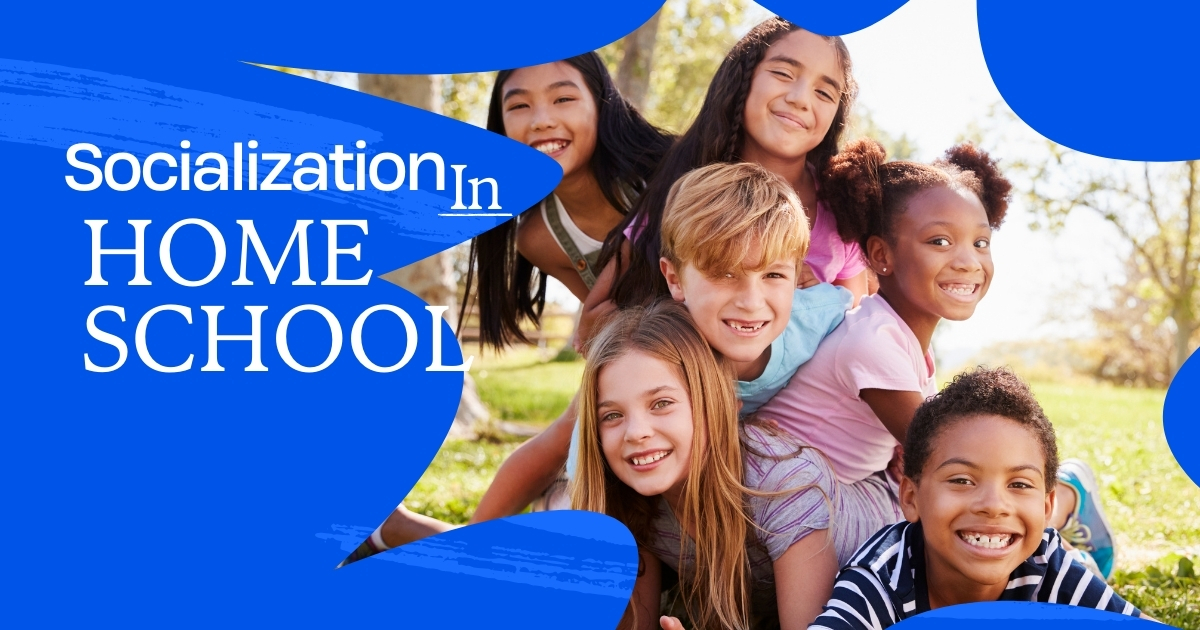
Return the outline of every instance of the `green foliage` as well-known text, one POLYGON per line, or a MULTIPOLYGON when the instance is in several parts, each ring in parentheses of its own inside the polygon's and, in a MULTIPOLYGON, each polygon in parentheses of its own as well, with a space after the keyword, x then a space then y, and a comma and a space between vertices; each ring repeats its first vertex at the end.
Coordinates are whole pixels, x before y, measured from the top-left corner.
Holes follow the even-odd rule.
MULTIPOLYGON (((742 23, 748 3, 744 0, 669 0, 664 7, 658 28, 647 104, 642 113, 654 124, 675 133, 685 131, 698 112, 715 71, 737 39, 733 30, 742 23)), ((598 50, 609 69, 615 75, 623 53, 621 41, 598 50)))
POLYGON ((1165 393, 1160 390, 1129 389, 1099 385, 1074 385, 1035 383, 1033 389, 1058 434, 1060 457, 1083 459, 1092 466, 1102 487, 1102 500, 1118 541, 1118 566, 1122 568, 1139 566, 1172 553, 1200 553, 1200 488, 1190 480, 1172 456, 1164 435, 1161 414, 1165 393))
POLYGON ((1137 571, 1117 571, 1113 578, 1113 586, 1125 599, 1156 619, 1171 626, 1188 629, 1200 629, 1200 579, 1196 578, 1195 565, 1197 560, 1172 554, 1156 564, 1137 571))
POLYGON ((500 357, 476 358, 480 368, 472 370, 478 393, 495 418, 543 426, 557 419, 566 408, 578 389, 584 366, 582 361, 561 361, 543 362, 536 348, 526 347, 511 349, 500 357))
POLYGON ((843 144, 864 137, 874 139, 884 147, 889 161, 896 160, 910 160, 914 159, 919 149, 915 141, 903 133, 899 137, 895 137, 876 123, 870 110, 859 103, 853 109, 848 126, 848 131, 842 138, 843 144))
POLYGON ((520 443, 513 441, 498 443, 483 441, 455 441, 446 442, 439 451, 427 470, 404 501, 409 510, 454 524, 466 523, 482 495, 490 484, 499 465, 520 443))
POLYGON ((443 75, 443 114, 458 120, 482 127, 486 125, 487 113, 495 73, 468 73, 464 74, 443 75))

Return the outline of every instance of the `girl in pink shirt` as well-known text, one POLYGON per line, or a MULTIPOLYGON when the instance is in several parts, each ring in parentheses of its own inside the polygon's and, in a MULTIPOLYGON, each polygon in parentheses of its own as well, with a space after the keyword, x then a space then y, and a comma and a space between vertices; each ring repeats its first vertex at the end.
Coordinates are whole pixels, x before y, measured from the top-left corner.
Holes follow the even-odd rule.
MULTIPOLYGON (((917 407, 937 390, 930 342, 937 323, 943 319, 964 320, 970 317, 988 289, 993 272, 990 245, 992 233, 1003 221, 1011 186, 987 154, 969 144, 958 145, 933 165, 902 161, 886 162, 884 149, 874 141, 860 139, 832 158, 824 176, 822 194, 834 208, 852 205, 866 210, 867 227, 859 242, 880 282, 879 294, 866 297, 821 344, 812 359, 799 368, 787 386, 757 412, 760 417, 770 420, 827 455, 840 481, 851 485, 881 474, 893 458, 917 407)), ((852 518, 876 519, 880 528, 894 518, 894 510, 865 510, 852 518)))

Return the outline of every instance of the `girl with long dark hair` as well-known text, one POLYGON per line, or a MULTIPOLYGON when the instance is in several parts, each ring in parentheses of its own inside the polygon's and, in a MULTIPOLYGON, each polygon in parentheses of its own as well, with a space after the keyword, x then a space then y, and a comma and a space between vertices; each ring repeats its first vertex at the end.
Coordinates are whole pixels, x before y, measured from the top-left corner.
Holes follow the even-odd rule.
POLYGON ((463 310, 465 316, 474 290, 478 305, 481 343, 499 350, 514 342, 528 341, 520 326, 526 320, 538 325, 544 305, 547 275, 559 279, 579 300, 585 300, 599 270, 597 266, 601 245, 645 189, 650 176, 671 143, 671 138, 647 122, 618 92, 599 55, 593 52, 553 63, 499 72, 494 83, 486 128, 530 146, 555 159, 563 169, 563 178, 552 194, 517 220, 509 221, 473 239, 463 310))

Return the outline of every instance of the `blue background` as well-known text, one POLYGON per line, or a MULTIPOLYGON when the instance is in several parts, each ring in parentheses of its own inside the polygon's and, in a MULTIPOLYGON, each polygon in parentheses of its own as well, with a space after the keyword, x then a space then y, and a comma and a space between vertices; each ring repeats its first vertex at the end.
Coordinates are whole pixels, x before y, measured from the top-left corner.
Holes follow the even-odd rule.
MULTIPOLYGON (((469 238, 501 219, 437 217, 451 204, 451 191, 335 192, 72 191, 64 184, 66 146, 91 141, 107 153, 179 152, 178 141, 189 139, 193 157, 206 149, 230 154, 232 142, 259 139, 260 151, 323 152, 366 139, 369 152, 433 152, 502 183, 505 208, 525 209, 552 190, 562 173, 550 159, 495 135, 395 103, 247 65, 251 62, 354 72, 437 73, 491 70, 559 59, 615 41, 648 19, 659 3, 628 0, 590 4, 542 0, 516 6, 492 3, 257 3, 211 2, 200 5, 26 3, 8 8, 0 32, 0 181, 8 237, 0 253, 6 277, 2 455, 5 625, 348 625, 549 625, 612 628, 623 607, 635 563, 627 531, 606 517, 579 513, 545 514, 464 529, 336 571, 332 569, 407 492, 441 443, 457 405, 462 374, 428 372, 432 324, 421 300, 376 278, 366 287, 296 287, 295 257, 270 287, 252 256, 254 287, 233 287, 241 241, 236 219, 254 219, 269 251, 277 255, 297 219, 366 219, 369 235, 345 229, 346 245, 361 241, 363 260, 343 259, 345 277, 389 271, 469 238), (274 354, 274 326, 288 308, 317 303, 337 313, 347 338, 338 362, 317 375, 294 373, 274 354), (419 346, 411 365, 393 374, 375 374, 356 364, 348 346, 349 325, 362 309, 381 302, 402 307, 417 322, 419 346), (221 229, 230 251, 223 273, 205 288, 174 287, 157 264, 157 242, 171 222, 200 217, 221 229), (200 305, 223 305, 222 331, 246 332, 245 305, 264 305, 263 358, 269 373, 246 373, 247 343, 222 343, 223 373, 202 373, 206 317, 200 305), (88 287, 90 234, 83 219, 107 219, 105 247, 131 246, 128 219, 147 219, 147 287, 128 287, 131 265, 124 257, 105 259, 106 287, 88 287), (192 372, 160 375, 138 364, 131 333, 140 314, 161 303, 192 307, 193 325, 165 313, 151 326, 152 352, 165 364, 196 354, 192 372), (86 314, 103 303, 124 306, 127 321, 104 315, 100 324, 131 344, 128 364, 110 375, 84 372, 82 353, 105 365, 115 353, 85 333, 86 314)), ((1170 160, 1200 157, 1195 107, 1195 6, 1157 1, 1043 3, 979 0, 980 33, 989 70, 1010 107, 1039 132, 1074 149, 1121 159, 1170 160)), ((817 4, 776 0, 766 6, 818 32, 837 35, 867 27, 904 3, 884 0, 817 4)), ((1200 370, 1192 360, 1181 372, 1166 401, 1166 429, 1174 453, 1195 481, 1198 477, 1195 383, 1200 370)), ((380 365, 394 361, 404 342, 399 322, 378 314, 367 328, 368 350, 380 365)), ((213 253, 196 228, 186 228, 175 243, 174 259, 186 277, 202 276, 213 253)), ((295 319, 292 350, 303 363, 317 363, 329 346, 319 318, 295 319)), ((310 227, 311 276, 324 278, 324 228, 310 227)), ((447 365, 462 358, 445 325, 447 365)), ((948 624, 942 611, 905 623, 948 624)))

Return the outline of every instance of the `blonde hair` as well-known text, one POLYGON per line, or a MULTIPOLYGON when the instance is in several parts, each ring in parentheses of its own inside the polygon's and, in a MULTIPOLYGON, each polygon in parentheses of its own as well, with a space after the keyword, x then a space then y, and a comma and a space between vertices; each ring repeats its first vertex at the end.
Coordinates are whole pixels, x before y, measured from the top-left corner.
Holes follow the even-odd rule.
POLYGON ((791 185, 759 164, 742 162, 713 164, 688 172, 672 186, 667 198, 661 228, 661 253, 678 268, 688 264, 705 273, 716 273, 742 269, 744 261, 753 249, 760 247, 758 264, 751 271, 762 269, 778 260, 794 260, 798 271, 809 247, 810 229, 802 204, 791 185))
MULTIPOLYGON (((747 539, 752 523, 747 506, 733 372, 724 361, 715 356, 683 306, 667 299, 647 307, 636 307, 616 312, 591 342, 581 388, 579 460, 571 488, 572 508, 605 513, 625 523, 643 547, 649 541, 658 498, 641 496, 618 479, 609 467, 601 448, 597 412, 599 372, 629 352, 639 352, 672 365, 689 393, 694 425, 689 473, 682 490, 682 504, 677 514, 682 533, 694 532, 695 554, 695 579, 681 582, 681 595, 695 628, 749 628, 749 567, 747 539)), ((687 535, 680 539, 682 559, 687 535)))

